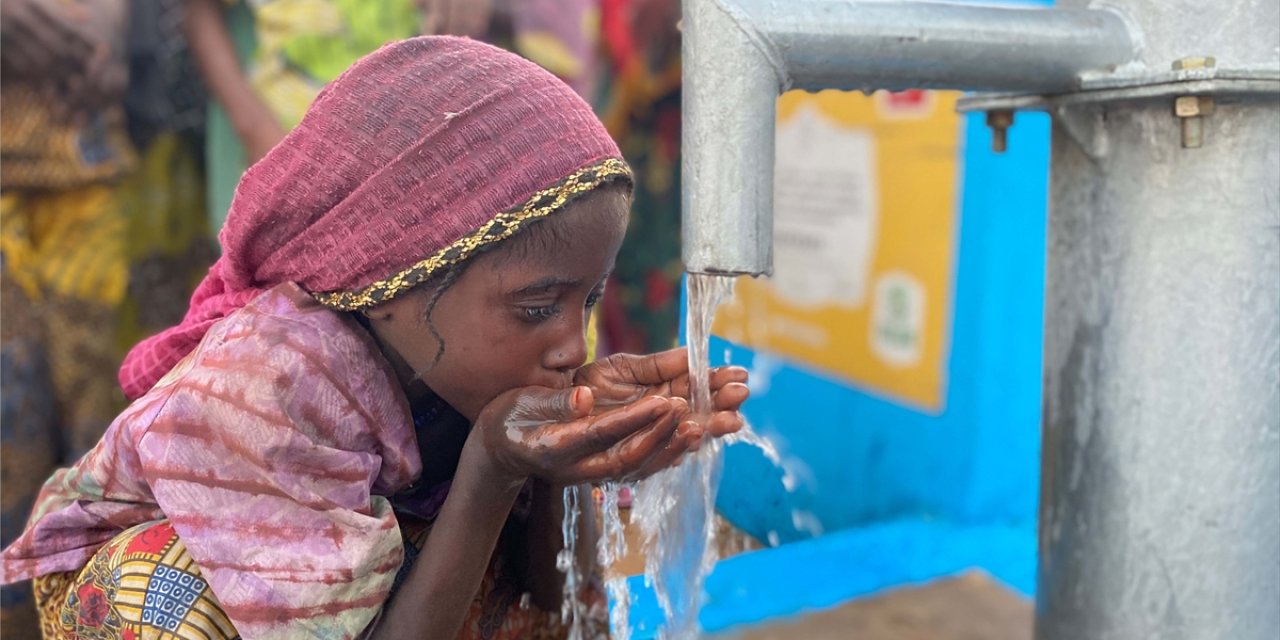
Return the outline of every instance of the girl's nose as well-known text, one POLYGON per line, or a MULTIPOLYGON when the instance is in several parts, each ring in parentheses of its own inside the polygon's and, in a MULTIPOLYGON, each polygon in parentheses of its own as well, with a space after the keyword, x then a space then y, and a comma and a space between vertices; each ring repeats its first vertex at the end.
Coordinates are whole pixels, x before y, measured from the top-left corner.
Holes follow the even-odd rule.
POLYGON ((587 359, 586 320, 585 315, 581 322, 569 321, 565 323, 563 334, 551 347, 546 353, 544 364, 544 368, 560 371, 569 371, 579 368, 585 364, 587 359))

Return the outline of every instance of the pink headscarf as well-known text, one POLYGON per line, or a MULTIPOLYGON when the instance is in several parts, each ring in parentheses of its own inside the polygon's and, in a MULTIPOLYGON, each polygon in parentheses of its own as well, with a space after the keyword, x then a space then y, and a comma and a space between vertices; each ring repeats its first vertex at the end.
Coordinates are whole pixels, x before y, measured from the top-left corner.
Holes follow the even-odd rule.
POLYGON ((361 296, 340 300, 316 297, 333 308, 359 308, 379 303, 426 279, 439 266, 463 261, 480 245, 506 238, 526 221, 555 212, 568 197, 613 179, 631 179, 617 148, 588 105, 567 86, 537 65, 495 47, 459 37, 421 37, 390 44, 359 61, 322 91, 297 128, 242 177, 220 238, 224 252, 194 294, 183 323, 140 343, 128 354, 118 376, 123 389, 131 400, 144 394, 199 343, 211 325, 277 284, 292 281, 313 294, 365 291, 361 296), (549 189, 567 183, 570 189, 549 189))

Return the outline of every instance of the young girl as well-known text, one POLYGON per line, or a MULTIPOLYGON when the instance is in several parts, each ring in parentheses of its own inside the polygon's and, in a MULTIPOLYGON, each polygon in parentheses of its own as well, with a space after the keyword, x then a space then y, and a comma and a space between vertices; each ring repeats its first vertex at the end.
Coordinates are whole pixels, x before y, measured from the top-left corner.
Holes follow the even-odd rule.
POLYGON ((194 296, 184 323, 135 347, 119 375, 126 394, 137 398, 90 453, 46 483, 25 534, 3 552, 3 582, 34 578, 46 638, 525 638, 557 632, 551 611, 560 603, 558 493, 569 484, 640 477, 675 463, 703 439, 739 429, 746 372, 731 368, 712 372, 715 414, 690 416, 684 351, 612 358, 589 365, 584 331, 625 231, 631 174, 590 108, 557 78, 512 54, 465 39, 427 36, 392 44, 357 63, 322 92, 300 125, 243 177, 222 237, 223 254, 194 296))

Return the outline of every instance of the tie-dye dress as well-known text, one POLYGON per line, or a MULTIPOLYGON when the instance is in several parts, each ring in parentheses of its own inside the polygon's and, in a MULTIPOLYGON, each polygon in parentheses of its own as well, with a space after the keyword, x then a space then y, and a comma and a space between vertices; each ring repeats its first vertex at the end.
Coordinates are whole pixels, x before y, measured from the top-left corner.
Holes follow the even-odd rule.
MULTIPOLYGON (((46 638, 225 638, 272 639, 360 637, 379 615, 407 558, 420 546, 447 487, 421 495, 415 484, 422 472, 413 414, 392 370, 366 331, 351 316, 323 308, 294 284, 274 288, 212 328, 196 350, 115 420, 99 444, 72 467, 58 472, 44 485, 26 531, 0 555, 0 582, 34 579, 46 638)), ((554 637, 562 631, 550 615, 519 604, 520 593, 496 557, 467 618, 462 638, 554 637)))

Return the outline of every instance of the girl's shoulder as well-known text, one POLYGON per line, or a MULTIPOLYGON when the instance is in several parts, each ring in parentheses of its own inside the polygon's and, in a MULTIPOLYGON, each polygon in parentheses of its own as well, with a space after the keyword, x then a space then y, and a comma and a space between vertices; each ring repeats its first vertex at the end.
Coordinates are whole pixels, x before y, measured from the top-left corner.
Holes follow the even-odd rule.
POLYGON ((175 390, 203 383, 230 390, 267 375, 282 387, 305 385, 312 376, 326 376, 333 385, 358 384, 367 379, 380 384, 368 388, 369 392, 379 395, 395 396, 395 374, 367 332, 347 314, 323 307, 295 283, 286 283, 268 290, 211 326, 195 349, 176 364, 145 394, 133 405, 150 406, 168 403, 175 390))
POLYGON ((136 404, 149 405, 145 432, 196 429, 215 432, 234 439, 241 432, 297 432, 303 444, 346 450, 417 450, 408 404, 391 367, 366 331, 350 315, 323 307, 297 285, 289 282, 268 290, 212 327, 199 346, 136 404))
POLYGON ((202 365, 213 368, 206 374, 227 377, 246 371, 272 371, 278 376, 296 376, 295 383, 308 375, 323 375, 333 378, 331 383, 358 385, 371 381, 379 384, 370 388, 370 392, 381 391, 381 395, 400 396, 393 370, 366 330, 347 313, 333 310, 323 306, 295 283, 284 283, 266 291, 210 328, 200 345, 189 357, 188 369, 202 365))

